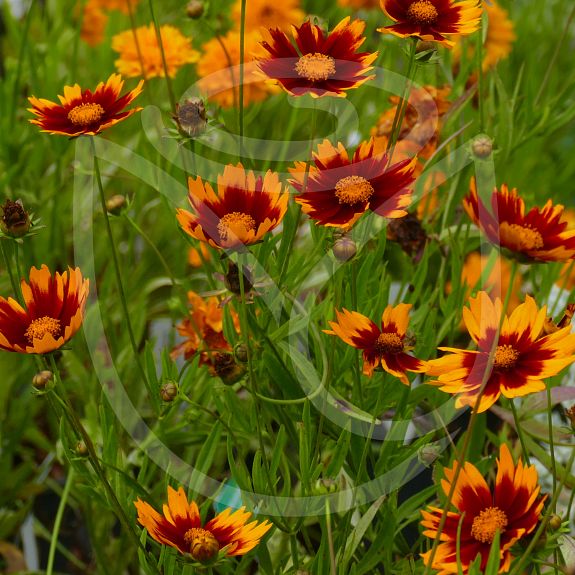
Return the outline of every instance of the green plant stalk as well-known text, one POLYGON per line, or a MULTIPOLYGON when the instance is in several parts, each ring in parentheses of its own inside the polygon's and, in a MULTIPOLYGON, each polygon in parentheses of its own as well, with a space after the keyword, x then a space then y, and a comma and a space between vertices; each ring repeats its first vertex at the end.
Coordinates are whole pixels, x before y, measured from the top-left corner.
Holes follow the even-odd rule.
POLYGON ((476 60, 478 83, 477 87, 479 115, 479 127, 480 133, 483 133, 485 129, 485 104, 483 96, 484 79, 483 68, 483 18, 480 18, 481 24, 477 33, 476 48, 476 60))
POLYGON ((292 560, 293 565, 294 569, 298 570, 300 565, 299 562, 299 553, 297 547, 297 538, 294 533, 290 533, 289 540, 290 538, 290 548, 292 560))
POLYGON ((23 300, 20 287, 16 281, 14 276, 11 263, 8 255, 6 252, 4 241, 0 238, 0 246, 5 264, 7 269, 11 284, 14 295, 18 302, 22 304, 23 300))
POLYGON ((242 155, 242 150, 244 131, 244 77, 245 55, 245 30, 246 8, 246 0, 241 0, 240 23, 240 51, 239 74, 239 108, 238 112, 239 130, 240 156, 242 155))
MULTIPOLYGON (((361 355, 358 353, 354 353, 354 364, 353 368, 354 374, 354 382, 355 392, 359 400, 359 405, 363 410, 364 404, 364 398, 363 389, 361 381, 361 355)), ((349 262, 347 267, 349 273, 352 308, 356 312, 358 308, 357 287, 357 263, 354 257, 353 262, 349 262)))
POLYGON ((522 429, 521 428, 519 417, 514 402, 513 398, 510 399, 510 404, 514 419, 516 428, 517 434, 519 438, 526 464, 531 466, 528 450, 525 441, 522 429))
MULTIPOLYGON (((551 473, 552 477, 553 493, 557 491, 557 486, 555 450, 553 431, 552 411, 553 407, 552 403, 551 388, 550 380, 549 379, 546 385, 547 405, 548 427, 551 464, 551 473)), ((558 575, 558 549, 554 548, 553 552, 555 565, 554 570, 555 575, 558 575)), ((556 503, 552 507, 552 512, 557 513, 556 503)), ((569 470, 567 468, 564 473, 567 474, 569 470)))
POLYGON ((140 65, 143 80, 147 83, 147 77, 144 65, 141 49, 139 41, 136 30, 137 28, 135 20, 133 7, 132 0, 127 0, 128 12, 130 21, 130 25, 132 32, 137 55, 140 65))
POLYGON ((330 558, 330 567, 331 575, 337 575, 336 559, 335 554, 331 524, 331 513, 329 503, 329 501, 326 497, 326 514, 325 516, 327 532, 329 554, 330 558))
POLYGON ((124 317, 135 361, 143 381, 147 381, 147 375, 141 363, 130 317, 125 292, 123 286, 120 268, 114 240, 109 218, 100 170, 96 152, 95 142, 93 137, 90 138, 94 160, 94 167, 100 198, 101 206, 105 222, 106 229, 115 275, 117 287, 119 294, 124 317))
POLYGON ((50 540, 50 545, 46 571, 46 575, 52 575, 56 549, 57 548, 58 538, 64 513, 70 491, 74 478, 74 467, 69 467, 68 474, 63 492, 61 496, 50 540))

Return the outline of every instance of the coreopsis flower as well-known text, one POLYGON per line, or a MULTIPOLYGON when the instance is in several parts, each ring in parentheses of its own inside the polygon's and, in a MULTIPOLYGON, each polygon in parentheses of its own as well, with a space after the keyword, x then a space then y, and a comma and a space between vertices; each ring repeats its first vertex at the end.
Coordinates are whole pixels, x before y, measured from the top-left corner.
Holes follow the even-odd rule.
MULTIPOLYGON (((198 74, 201 78, 198 84, 201 91, 211 100, 226 108, 239 105, 239 77, 240 51, 240 34, 236 31, 230 31, 225 35, 218 38, 213 38, 202 46, 202 56, 197 66, 198 74)), ((244 105, 265 100, 273 91, 262 78, 254 58, 262 51, 260 44, 262 38, 259 31, 247 31, 244 38, 244 81, 243 85, 244 105)))
MULTIPOLYGON (((304 19, 305 15, 301 8, 300 0, 288 0, 276 3, 269 0, 251 0, 246 3, 245 30, 249 31, 275 27, 282 29, 288 30, 292 24, 298 24, 304 19)), ((241 11, 241 0, 236 0, 232 7, 232 17, 236 25, 236 29, 240 29, 241 11)))
POLYGON ((112 74, 105 83, 100 81, 93 93, 89 89, 83 90, 77 83, 73 86, 64 86, 64 96, 59 96, 60 104, 31 96, 29 100, 33 107, 29 109, 37 118, 28 120, 33 124, 39 125, 42 132, 73 137, 83 135, 95 135, 127 118, 143 108, 138 107, 128 110, 124 110, 142 91, 143 82, 140 82, 136 88, 120 96, 124 83, 120 74, 112 74))
POLYGON ((200 243, 198 248, 193 247, 189 248, 188 253, 188 263, 191 267, 196 268, 202 267, 205 262, 209 262, 211 258, 211 253, 210 255, 209 249, 205 243, 200 243))
POLYGON ((134 503, 138 512, 138 521, 146 529, 152 538, 161 544, 173 547, 183 554, 191 556, 193 560, 203 564, 213 564, 221 558, 244 555, 257 546, 262 538, 273 525, 268 521, 259 522, 255 520, 248 523, 252 514, 243 507, 234 511, 229 507, 203 525, 197 504, 193 501, 189 502, 183 488, 179 487, 177 491, 168 485, 167 495, 169 500, 163 507, 163 516, 146 502, 139 499, 134 503))
POLYGON ((106 26, 109 18, 105 11, 93 1, 89 0, 84 6, 82 17, 82 24, 80 34, 81 39, 91 46, 95 46, 102 43, 104 39, 106 26))
POLYGON ((325 34, 321 27, 312 23, 308 20, 301 25, 292 27, 292 39, 278 28, 268 30, 269 40, 261 43, 269 55, 258 60, 259 69, 271 80, 278 83, 285 91, 294 96, 300 96, 308 93, 315 97, 328 95, 346 97, 346 91, 358 87, 375 76, 366 74, 373 68, 369 65, 377 58, 377 53, 361 52, 357 51, 365 40, 364 32, 365 22, 358 20, 351 21, 347 16, 329 33, 325 34))
MULTIPOLYGON (((525 466, 521 460, 515 465, 508 447, 503 443, 497 463, 498 467, 494 490, 490 489, 480 472, 472 463, 465 462, 459 473, 451 502, 456 511, 449 511, 431 567, 438 570, 438 575, 454 575, 461 572, 468 573, 470 566, 479 555, 481 559, 480 571, 484 572, 496 532, 500 533, 500 562, 499 573, 508 572, 512 558, 511 549, 514 544, 534 531, 538 523, 546 497, 540 495, 537 470, 534 465, 525 466), (457 545, 459 539, 459 562, 457 558, 457 545)), ((432 539, 436 539, 443 509, 431 506, 426 510, 422 510, 424 535, 432 539)), ((451 468, 444 469, 445 478, 441 482, 443 493, 449 495, 458 465, 456 461, 451 468)), ((425 565, 430 564, 432 551, 421 554, 425 565)))
POLYGON ((269 232, 279 225, 287 209, 289 194, 280 181, 277 173, 269 171, 263 176, 256 176, 252 171, 246 172, 239 162, 237 166, 227 165, 217 179, 217 195, 208 182, 203 182, 199 176, 195 179, 190 177, 188 181, 189 192, 188 199, 195 213, 182 209, 177 209, 177 218, 180 225, 187 234, 220 249, 240 249, 244 246, 259 242, 269 232))
POLYGON ((526 215, 524 202, 515 188, 510 191, 504 183, 499 191, 496 187, 492 193, 490 207, 486 207, 482 200, 478 197, 475 180, 471 179, 470 194, 464 199, 464 208, 468 215, 487 237, 490 242, 504 249, 509 256, 525 261, 567 261, 575 258, 575 230, 568 230, 568 221, 563 218, 564 209, 562 205, 554 205, 550 199, 542 209, 534 207, 526 215))
POLYGON ((44 354, 60 348, 80 329, 83 319, 85 306, 89 290, 89 280, 83 278, 79 268, 74 269, 70 268, 65 272, 52 274, 45 264, 39 269, 31 267, 28 284, 24 279, 20 282, 25 308, 12 298, 5 299, 0 296, 0 348, 10 352, 44 354))
POLYGON ((412 197, 411 185, 415 182, 413 174, 417 159, 408 159, 389 165, 384 141, 372 138, 360 144, 351 158, 341 142, 335 147, 327 140, 318 146, 318 150, 313 155, 313 163, 306 178, 306 162, 296 162, 295 167, 290 169, 293 179, 289 181, 300 194, 295 200, 302 206, 302 210, 319 224, 324 226, 351 227, 367 209, 387 218, 397 218, 406 215, 405 208, 410 205, 412 197))
POLYGON ((381 0, 381 8, 396 24, 377 29, 379 32, 392 34, 399 37, 416 37, 422 40, 437 42, 449 48, 454 47, 454 37, 468 35, 476 31, 480 25, 482 10, 478 0, 381 0))
POLYGON ((351 8, 355 10, 369 10, 377 8, 380 6, 379 0, 338 0, 338 5, 345 8, 351 8))
MULTIPOLYGON (((134 30, 130 29, 115 35, 112 39, 112 49, 119 53, 119 58, 115 61, 115 65, 119 72, 128 77, 165 77, 164 63, 155 28, 152 23, 147 26, 141 26, 134 30), (137 46, 134 36, 134 31, 138 41, 137 46)), ((174 78, 178 70, 184 65, 198 61, 200 54, 192 48, 191 39, 183 35, 179 29, 170 25, 161 25, 160 32, 168 76, 174 78)))
MULTIPOLYGON (((188 291, 188 301, 190 309, 188 317, 177 325, 177 333, 186 339, 172 351, 172 357, 183 355, 187 361, 198 353, 200 354, 200 365, 206 364, 213 367, 213 359, 216 352, 231 352, 232 348, 225 338, 223 330, 224 311, 220 304, 220 300, 214 296, 205 299, 193 291, 188 291)), ((237 332, 239 333, 239 320, 237 314, 230 308, 231 317, 237 332)))
POLYGON ((406 373, 407 371, 419 373, 427 370, 426 363, 409 354, 413 347, 409 345, 406 339, 411 304, 399 304, 396 306, 388 305, 382 314, 381 329, 371 320, 365 316, 357 312, 344 309, 340 312, 336 310, 337 321, 329 323, 331 330, 324 330, 324 333, 337 336, 347 344, 363 351, 363 373, 371 377, 375 369, 380 365, 385 371, 398 378, 404 385, 410 385, 406 373))
POLYGON ((493 301, 485 291, 480 291, 476 297, 469 300, 469 308, 463 308, 463 318, 469 334, 477 346, 476 350, 442 347, 438 349, 449 352, 440 358, 428 361, 428 375, 438 378, 427 383, 441 387, 442 391, 456 395, 456 407, 470 406, 474 408, 479 398, 477 411, 482 412, 490 408, 501 395, 509 399, 545 390, 544 379, 557 375, 562 369, 575 361, 575 337, 569 326, 545 336, 543 331, 546 315, 546 307, 538 309, 534 299, 529 296, 509 316, 505 314, 502 321, 502 302, 498 297, 493 301))

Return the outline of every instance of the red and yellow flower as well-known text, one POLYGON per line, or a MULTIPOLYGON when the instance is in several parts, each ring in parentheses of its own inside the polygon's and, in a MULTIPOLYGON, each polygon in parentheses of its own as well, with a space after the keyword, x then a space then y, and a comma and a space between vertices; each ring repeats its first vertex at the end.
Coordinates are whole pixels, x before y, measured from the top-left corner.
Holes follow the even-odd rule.
POLYGON ((217 178, 217 195, 208 182, 203 182, 199 175, 195 180, 190 177, 188 181, 189 189, 188 199, 195 213, 182 209, 177 209, 177 218, 180 225, 187 234, 220 249, 240 249, 244 246, 258 242, 269 232, 279 225, 287 209, 289 194, 280 181, 277 173, 269 171, 263 176, 256 177, 252 171, 246 172, 239 162, 236 166, 227 164, 222 175, 217 178))
POLYGON ((363 35, 365 23, 359 20, 350 21, 349 17, 342 20, 328 35, 317 25, 313 24, 308 20, 298 27, 292 27, 292 36, 297 48, 293 44, 291 38, 278 28, 269 30, 269 40, 261 43, 270 56, 259 59, 258 66, 265 76, 277 83, 288 93, 295 96, 300 96, 308 93, 315 97, 328 95, 346 97, 346 91, 357 87, 374 77, 366 74, 373 68, 369 65, 377 58, 377 53, 356 52, 366 39, 363 35))
POLYGON ((336 310, 337 321, 329 323, 331 330, 324 330, 324 333, 336 336, 352 347, 362 350, 364 362, 363 369, 364 374, 370 376, 379 365, 387 372, 396 377, 405 385, 410 385, 406 373, 407 371, 419 373, 426 371, 427 367, 426 363, 409 354, 413 347, 407 344, 406 338, 411 304, 399 304, 396 306, 388 305, 383 312, 381 324, 381 329, 369 318, 357 312, 344 309, 340 312, 336 310))
POLYGON ((28 284, 25 280, 21 280, 21 289, 26 309, 13 299, 0 297, 0 348, 10 352, 44 354, 60 348, 75 335, 80 328, 83 320, 85 306, 89 290, 89 280, 83 278, 79 268, 74 269, 70 268, 65 272, 52 274, 45 264, 39 269, 31 267, 28 284))
POLYGON ((412 197, 412 185, 415 179, 413 175, 417 158, 403 160, 390 166, 385 149, 385 140, 372 138, 360 144, 351 158, 341 142, 335 147, 327 140, 318 146, 318 150, 313 155, 313 163, 306 178, 306 162, 296 162, 295 167, 290 169, 293 179, 289 181, 300 194, 295 200, 302 206, 302 210, 321 225, 340 227, 351 227, 367 209, 387 218, 398 218, 407 215, 406 209, 410 204, 412 197))
POLYGON ((427 383, 440 387, 443 392, 457 395, 455 407, 469 406, 474 408, 479 400, 477 411, 482 412, 490 408, 502 394, 507 399, 545 390, 544 379, 557 375, 562 369, 575 361, 575 334, 570 334, 571 328, 567 326, 549 335, 544 335, 543 329, 546 316, 546 306, 539 310, 533 298, 526 296, 525 302, 517 307, 510 316, 504 315, 502 324, 502 301, 498 298, 493 300, 482 290, 476 297, 469 300, 469 308, 464 307, 463 318, 468 331, 478 349, 474 350, 440 347, 441 351, 451 352, 442 357, 428 362, 428 375, 438 378, 427 383))
POLYGON ((524 201, 518 194, 516 189, 509 190, 506 185, 502 185, 500 190, 494 189, 491 196, 491 204, 489 209, 478 196, 475 180, 471 179, 470 194, 464 199, 464 207, 469 216, 493 244, 505 249, 508 254, 521 260, 546 262, 547 261, 567 261, 575 258, 575 230, 568 230, 568 221, 563 218, 564 206, 554 205, 550 199, 542 209, 534 207, 526 214, 524 201))
MULTIPOLYGON (((500 449, 495 487, 492 491, 474 464, 466 462, 460 470, 451 502, 457 511, 449 511, 431 567, 438 570, 438 575, 454 575, 460 572, 467 573, 477 556, 481 557, 481 573, 485 568, 496 532, 500 533, 500 561, 499 574, 508 572, 512 558, 511 549, 514 544, 534 531, 538 523, 546 497, 541 497, 537 471, 534 465, 524 466, 520 458, 516 466, 507 445, 503 444, 500 449), (457 559, 457 545, 459 541, 459 563, 457 559)), ((443 509, 431 506, 426 510, 422 510, 424 535, 432 539, 436 539, 443 509)), ((441 482, 443 492, 448 496, 452 487, 458 465, 456 461, 452 467, 444 470, 445 478, 441 482)), ((422 554, 425 565, 430 563, 432 550, 422 554)))
POLYGON ((389 33, 402 38, 414 36, 426 41, 434 41, 450 48, 454 46, 453 37, 468 35, 476 31, 480 25, 482 10, 478 0, 381 0, 381 8, 396 24, 377 29, 383 33, 389 33))
POLYGON ((123 87, 123 80, 119 74, 112 74, 105 83, 100 82, 93 93, 89 89, 83 90, 77 83, 73 86, 64 86, 64 96, 59 96, 60 104, 31 96, 29 100, 33 107, 28 110, 38 117, 29 121, 33 124, 39 125, 42 132, 64 135, 72 137, 83 135, 95 135, 127 118, 143 108, 124 109, 142 92, 143 81, 136 88, 120 97, 120 93, 123 87))
POLYGON ((262 538, 273 525, 268 521, 259 522, 255 520, 248 523, 252 514, 243 507, 234 511, 229 508, 220 513, 203 525, 197 504, 193 501, 189 503, 183 488, 179 487, 177 491, 169 486, 167 491, 168 501, 163 507, 163 516, 146 502, 139 499, 134 503, 137 509, 139 523, 146 528, 150 536, 160 544, 173 547, 183 554, 190 555, 195 561, 205 564, 212 564, 220 558, 244 555, 258 545, 262 538))

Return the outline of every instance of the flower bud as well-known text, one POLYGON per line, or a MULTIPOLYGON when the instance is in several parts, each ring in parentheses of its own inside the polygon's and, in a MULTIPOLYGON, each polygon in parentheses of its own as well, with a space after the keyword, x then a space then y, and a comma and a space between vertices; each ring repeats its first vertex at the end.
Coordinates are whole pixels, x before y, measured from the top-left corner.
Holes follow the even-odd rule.
POLYGON ((121 213, 122 209, 126 207, 127 203, 126 197, 122 195, 112 195, 106 202, 106 208, 109 214, 118 215, 121 213))
POLYGON ((35 389, 39 391, 43 391, 53 380, 53 372, 46 370, 42 370, 44 371, 39 372, 34 376, 32 380, 32 384, 35 389))
POLYGON ((245 343, 238 343, 234 349, 234 355, 236 360, 241 363, 248 363, 248 349, 245 343))
POLYGON ((338 491, 339 484, 336 480, 328 478, 319 478, 316 482, 313 488, 313 493, 316 495, 325 495, 334 493, 338 491))
POLYGON ((176 113, 173 118, 177 125, 180 132, 184 135, 192 138, 197 137, 205 131, 207 123, 205 105, 203 99, 196 97, 188 99, 182 104, 176 104, 176 113))
POLYGON ((551 530, 555 531, 560 529, 562 526, 562 519, 559 515, 555 514, 552 514, 548 522, 547 527, 551 530))
POLYGON ((76 445, 75 451, 76 455, 80 457, 84 457, 88 456, 89 452, 87 447, 84 441, 79 441, 76 445))
POLYGON ((347 261, 351 259, 355 256, 357 252, 357 248, 356 244, 352 239, 347 236, 343 236, 335 241, 332 249, 334 257, 339 261, 343 262, 347 261))
POLYGON ((421 447, 418 452, 418 459, 421 463, 427 467, 430 467, 436 460, 439 456, 441 452, 441 448, 437 445, 428 444, 421 447))
POLYGON ((485 159, 489 158, 492 152, 493 148, 493 142, 488 136, 484 135, 480 135, 473 140, 472 145, 472 151, 475 156, 480 159, 485 159))
POLYGON ((201 18, 204 12, 204 3, 200 0, 191 0, 186 7, 186 13, 189 18, 193 19, 197 19, 201 18))
POLYGON ((7 198, 5 205, 1 206, 3 213, 0 223, 3 232, 7 235, 14 237, 22 237, 30 230, 31 222, 29 215, 23 206, 20 200, 14 202, 7 198))
POLYGON ((177 397, 178 393, 178 387, 176 383, 172 381, 168 381, 162 385, 160 389, 160 396, 164 402, 171 402, 177 397))
POLYGON ((213 374, 219 377, 225 385, 232 385, 242 379, 246 371, 245 367, 236 363, 233 354, 225 352, 220 353, 216 353, 213 358, 212 363, 212 370, 213 374))
POLYGON ((416 49, 416 53, 420 53, 432 50, 436 51, 437 47, 435 42, 425 41, 420 40, 417 44, 416 49))

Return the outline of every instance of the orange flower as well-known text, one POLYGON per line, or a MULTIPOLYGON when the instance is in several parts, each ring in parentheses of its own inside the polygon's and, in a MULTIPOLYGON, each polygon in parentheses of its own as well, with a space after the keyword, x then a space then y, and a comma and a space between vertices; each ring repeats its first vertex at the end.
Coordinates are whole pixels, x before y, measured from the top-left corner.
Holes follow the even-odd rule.
POLYGON ((193 247, 190 248, 188 252, 188 262, 191 267, 197 268, 201 267, 205 262, 210 261, 211 257, 209 250, 205 243, 199 243, 199 250, 193 247))
POLYGON ((95 46, 103 42, 105 34, 105 30, 108 20, 108 15, 97 5, 93 2, 88 1, 85 5, 82 17, 82 24, 80 36, 85 42, 91 46, 95 46))
POLYGON ((82 91, 81 87, 77 84, 64 87, 64 96, 58 96, 62 104, 57 104, 45 99, 39 99, 33 96, 28 99, 33 107, 29 109, 37 118, 29 120, 32 124, 40 126, 42 132, 73 137, 83 135, 95 135, 108 128, 122 121, 143 108, 138 107, 123 111, 142 91, 143 82, 139 83, 135 89, 120 97, 123 81, 119 74, 111 74, 106 83, 100 82, 93 93, 87 89, 82 91))
MULTIPOLYGON (((138 41, 139 51, 134 38, 134 32, 131 28, 112 37, 112 49, 119 53, 119 58, 114 62, 118 71, 128 77, 136 77, 143 76, 147 78, 158 77, 165 77, 162 55, 157 39, 156 31, 153 24, 136 28, 135 32, 138 41)), ((169 78, 174 78, 178 70, 186 64, 197 62, 200 54, 192 48, 191 39, 186 37, 175 27, 168 25, 164 25, 159 28, 169 78)))
POLYGON ((381 0, 381 8, 396 24, 377 29, 379 32, 392 34, 402 38, 414 36, 426 41, 435 41, 449 48, 454 47, 454 42, 448 38, 454 36, 468 35, 474 32, 479 28, 482 10, 478 4, 478 0, 463 0, 459 2, 452 0, 381 0))
MULTIPOLYGON (((240 54, 240 36, 238 31, 230 31, 224 36, 213 38, 202 46, 202 57, 197 65, 198 74, 201 79, 198 84, 203 93, 207 94, 208 98, 227 108, 239 105, 238 94, 240 54)), ((262 80, 255 61, 255 57, 261 50, 260 42, 261 36, 258 31, 250 31, 245 34, 244 56, 245 60, 244 73, 244 105, 265 100, 273 90, 262 80)))
POLYGON ((355 10, 368 10, 378 8, 380 4, 379 0, 338 0, 338 5, 347 8, 347 7, 351 8, 355 10))
POLYGON ((575 361, 575 334, 570 334, 570 325, 542 338, 546 314, 546 306, 538 310, 536 303, 530 296, 509 315, 504 317, 500 333, 498 333, 502 315, 502 303, 498 297, 493 302, 485 291, 480 291, 476 298, 469 299, 470 307, 463 310, 463 318, 470 336, 477 345, 478 351, 444 347, 438 349, 449 353, 438 359, 429 361, 428 375, 438 378, 427 383, 439 386, 442 391, 452 394, 457 394, 456 407, 470 406, 474 407, 480 394, 478 412, 483 412, 492 406, 501 395, 508 398, 519 397, 546 389, 544 379, 557 375, 562 369, 575 361))
POLYGON ((252 514, 243 507, 234 511, 229 508, 220 513, 202 526, 198 505, 193 501, 188 502, 184 489, 180 487, 176 490, 168 486, 168 502, 163 507, 163 516, 147 503, 139 499, 134 503, 137 509, 139 523, 146 528, 150 536, 161 544, 171 546, 183 554, 189 554, 196 561, 203 564, 213 564, 220 558, 244 555, 258 545, 261 539, 273 525, 266 520, 262 522, 254 521, 247 523, 252 514))
MULTIPOLYGON (((466 462, 459 473, 452 501, 456 511, 449 511, 431 568, 439 570, 438 575, 454 575, 461 572, 466 573, 477 556, 481 557, 480 572, 485 570, 495 532, 500 533, 500 562, 499 573, 508 572, 512 558, 511 547, 518 541, 534 531, 539 520, 546 497, 541 497, 537 471, 534 465, 524 466, 520 458, 516 467, 508 447, 503 443, 497 463, 498 468, 494 492, 490 490, 484 478, 473 464, 466 462), (457 561, 457 545, 459 539, 460 562, 457 561)), ((432 539, 436 538, 443 511, 439 508, 430 506, 427 511, 422 511, 424 535, 432 539)), ((445 478, 441 482, 443 492, 448 495, 451 490, 458 464, 454 462, 453 467, 444 469, 445 478)), ((425 566, 430 563, 431 551, 422 554, 425 566)))
POLYGON ((328 322, 332 330, 324 330, 324 333, 337 336, 350 346, 363 350, 364 365, 363 370, 364 374, 371 377, 375 368, 380 364, 383 369, 398 378, 404 385, 410 385, 405 371, 418 372, 425 372, 427 368, 426 363, 408 354, 414 348, 405 342, 411 304, 400 304, 396 306, 388 305, 383 312, 381 331, 373 321, 357 312, 351 312, 345 309, 341 312, 336 310, 337 322, 328 322))
POLYGON ((368 142, 360 143, 351 160, 344 146, 339 142, 336 148, 327 140, 318 146, 318 151, 312 155, 314 164, 310 168, 306 183, 306 162, 297 162, 290 172, 294 178, 290 182, 300 194, 295 200, 302 206, 303 211, 323 226, 351 227, 367 209, 387 218, 397 218, 406 215, 405 208, 410 205, 412 194, 411 186, 414 181, 413 173, 417 159, 407 159, 389 166, 384 140, 371 138, 368 142))
POLYGON ((209 183, 204 183, 199 175, 195 180, 190 177, 188 181, 189 191, 188 199, 194 210, 194 214, 182 209, 177 209, 177 218, 182 228, 188 235, 221 249, 240 249, 244 246, 258 242, 269 232, 279 225, 287 209, 289 194, 281 183, 278 174, 268 171, 263 178, 255 175, 252 171, 246 172, 240 162, 237 166, 227 165, 222 175, 217 178, 217 195, 209 183))
MULTIPOLYGON (((298 24, 304 19, 305 14, 301 9, 299 0, 286 0, 276 3, 269 0, 250 0, 246 5, 245 28, 248 31, 258 31, 262 28, 266 28, 277 27, 288 30, 292 24, 298 24)), ((236 0, 232 8, 232 17, 236 24, 238 30, 240 26, 241 10, 241 0, 236 0)))
POLYGON ((501 186, 501 190, 494 189, 492 193, 490 211, 478 197, 475 180, 471 179, 470 194, 464 199, 464 207, 470 218, 485 234, 490 242, 505 249, 510 256, 525 261, 563 261, 575 259, 575 230, 567 231, 568 222, 562 218, 564 209, 562 205, 554 205, 550 199, 542 209, 532 208, 526 215, 524 202, 515 189, 509 190, 505 184, 501 186))
MULTIPOLYGON (((188 301, 190 308, 189 316, 177 325, 177 330, 180 336, 187 339, 172 351, 172 358, 182 354, 187 361, 197 353, 200 352, 200 365, 205 364, 213 366, 213 356, 215 351, 233 351, 224 336, 223 327, 224 310, 220 305, 220 301, 214 296, 204 299, 194 291, 188 291, 188 301)), ((236 313, 231 309, 231 317, 237 332, 239 333, 239 321, 236 313)))
POLYGON ((270 55, 259 60, 258 65, 262 72, 271 80, 276 82, 291 95, 298 96, 309 93, 315 98, 327 95, 346 97, 346 91, 357 87, 374 77, 365 75, 373 68, 369 65, 376 59, 378 53, 356 52, 366 39, 363 35, 365 23, 359 19, 350 23, 350 17, 346 17, 326 36, 321 28, 308 20, 298 27, 292 27, 292 38, 277 28, 268 30, 269 40, 261 43, 270 55), (298 49, 293 46, 292 40, 297 45, 298 49))
POLYGON ((42 265, 40 269, 31 268, 29 276, 29 284, 22 279, 21 287, 26 309, 13 299, 0 297, 0 349, 14 352, 44 354, 58 349, 71 339, 81 326, 83 319, 85 305, 89 290, 89 280, 83 278, 79 268, 70 269, 62 274, 56 272, 53 277, 46 265, 42 265))

